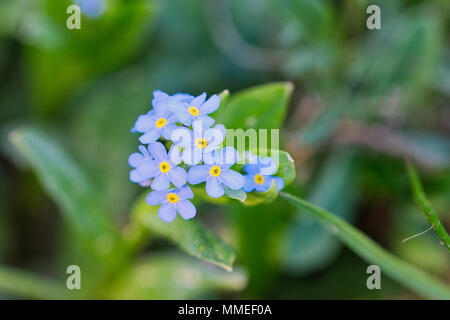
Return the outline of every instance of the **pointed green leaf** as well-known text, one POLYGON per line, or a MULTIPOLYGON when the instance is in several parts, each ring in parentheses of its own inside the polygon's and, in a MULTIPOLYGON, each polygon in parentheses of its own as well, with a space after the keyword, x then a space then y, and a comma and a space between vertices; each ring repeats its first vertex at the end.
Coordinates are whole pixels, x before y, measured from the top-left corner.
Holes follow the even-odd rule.
POLYGON ((410 264, 398 258, 384 249, 360 231, 337 216, 328 211, 295 196, 282 192, 282 196, 300 208, 312 218, 327 228, 332 232, 352 250, 369 263, 376 264, 380 266, 384 273, 410 289, 427 297, 438 299, 450 299, 450 287, 445 283, 410 264))
POLYGON ((216 117, 216 123, 224 124, 227 129, 232 129, 243 128, 241 129, 252 128, 275 129, 281 127, 285 118, 286 112, 293 87, 292 83, 288 82, 277 82, 256 86, 252 88, 244 90, 232 95, 228 102, 219 108, 216 117))
POLYGON ((224 90, 218 94, 219 97, 221 102, 221 106, 224 106, 228 101, 230 97, 230 93, 228 89, 224 90))
POLYGON ((278 150, 272 150, 271 152, 275 157, 275 159, 278 159, 278 163, 279 167, 277 172, 276 175, 284 179, 285 183, 285 185, 288 185, 295 179, 296 175, 295 167, 293 158, 291 157, 289 153, 284 151, 278 150))
POLYGON ((161 254, 153 255, 144 259, 131 268, 128 272, 121 274, 118 280, 108 292, 106 292, 108 298, 115 299, 194 299, 204 297, 204 295, 212 291, 237 291, 241 290, 246 286, 247 280, 246 274, 241 270, 237 269, 230 273, 214 266, 184 255, 169 252, 161 254))
POLYGON ((86 175, 61 147, 57 143, 41 130, 33 128, 21 128, 11 132, 10 139, 32 166, 44 188, 62 210, 69 223, 77 233, 98 256, 108 256, 117 255, 116 249, 119 244, 119 235, 98 191, 91 183, 86 175))
POLYGON ((226 270, 231 272, 235 257, 235 250, 227 244, 221 239, 199 223, 195 218, 190 220, 185 220, 178 216, 174 221, 167 223, 159 219, 157 212, 157 207, 149 206, 145 201, 145 197, 142 197, 136 204, 133 211, 133 215, 136 223, 143 226, 151 232, 159 236, 169 239, 177 245, 180 249, 193 256, 220 266, 226 270))
POLYGON ((247 196, 247 195, 242 189, 236 190, 231 189, 225 186, 224 185, 225 195, 229 198, 234 199, 243 202, 246 200, 247 196))

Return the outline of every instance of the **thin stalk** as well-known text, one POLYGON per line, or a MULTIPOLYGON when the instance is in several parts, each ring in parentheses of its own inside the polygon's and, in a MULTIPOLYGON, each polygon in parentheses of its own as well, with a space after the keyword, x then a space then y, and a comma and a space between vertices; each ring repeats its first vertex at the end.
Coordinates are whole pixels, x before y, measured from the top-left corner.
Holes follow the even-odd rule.
POLYGON ((283 192, 279 194, 300 208, 304 209, 307 214, 332 232, 351 249, 362 258, 368 262, 379 266, 382 272, 388 275, 406 287, 426 297, 436 299, 450 299, 450 287, 427 273, 389 253, 360 231, 337 216, 323 209, 295 196, 283 192))
POLYGON ((426 218, 433 227, 436 233, 441 240, 445 247, 450 251, 450 237, 441 222, 431 204, 426 197, 423 188, 416 170, 411 162, 406 162, 406 165, 410 182, 411 188, 413 193, 414 199, 416 203, 421 209, 426 218))

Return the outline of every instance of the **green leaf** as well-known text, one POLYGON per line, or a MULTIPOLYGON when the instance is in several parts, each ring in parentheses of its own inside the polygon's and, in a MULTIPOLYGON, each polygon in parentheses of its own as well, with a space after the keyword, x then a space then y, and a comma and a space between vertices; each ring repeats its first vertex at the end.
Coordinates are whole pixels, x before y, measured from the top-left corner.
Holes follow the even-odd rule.
POLYGON ((119 235, 97 189, 93 186, 84 173, 63 149, 52 139, 40 130, 28 127, 14 130, 10 134, 10 140, 29 161, 44 188, 62 210, 70 225, 76 232, 93 251, 99 257, 108 257, 114 262, 113 254, 117 258, 117 250, 120 245, 119 235))
POLYGON ((247 280, 246 274, 241 270, 237 269, 230 273, 211 265, 186 256, 171 252, 160 254, 152 255, 143 259, 128 271, 122 274, 118 280, 106 294, 108 298, 115 299, 190 299, 207 298, 209 293, 215 291, 237 291, 241 290, 246 286, 247 280))
POLYGON ((284 179, 286 187, 288 185, 295 179, 296 175, 295 167, 293 158, 291 157, 289 153, 284 151, 278 150, 274 151, 272 151, 272 153, 275 157, 275 159, 278 159, 278 163, 279 167, 276 176, 278 176, 284 179))
POLYGON ((68 108, 72 110, 68 130, 70 141, 77 153, 77 157, 83 162, 102 192, 107 201, 109 211, 113 216, 124 215, 128 211, 128 207, 142 188, 132 183, 127 179, 130 169, 127 160, 130 154, 137 151, 139 134, 129 132, 138 116, 149 111, 148 101, 151 97, 152 88, 151 81, 145 80, 145 73, 141 70, 127 69, 126 82, 120 80, 124 78, 120 73, 107 77, 74 99, 68 104, 68 108), (101 150, 102 156, 98 157, 98 150, 101 150))
POLYGON ((133 211, 133 216, 137 224, 143 226, 152 232, 159 236, 164 237, 169 239, 185 252, 193 256, 220 266, 226 270, 231 271, 236 256, 234 249, 224 242, 218 237, 204 227, 196 220, 185 220, 178 216, 174 221, 167 223, 159 219, 157 212, 157 207, 149 206, 145 201, 145 197, 142 197, 136 204, 133 211))
POLYGON ((251 128, 274 129, 282 127, 289 101, 293 88, 292 82, 278 82, 261 85, 248 89, 244 90, 232 95, 228 103, 227 103, 218 110, 215 118, 217 123, 223 124, 228 129, 236 129, 240 128, 244 129, 251 128))
POLYGON ((221 107, 223 107, 228 101, 230 97, 230 93, 228 89, 224 90, 218 94, 221 102, 221 107))
POLYGON ((312 218, 327 228, 332 232, 351 249, 369 263, 378 264, 383 272, 412 290, 425 296, 436 299, 450 299, 450 287, 412 265, 400 259, 386 251, 363 233, 332 213, 295 196, 286 193, 282 193, 283 197, 289 200, 295 205, 302 209, 312 218))
POLYGON ((408 162, 406 165, 410 182, 411 188, 413 192, 415 202, 421 209, 426 218, 432 226, 434 230, 448 251, 450 251, 450 237, 441 222, 439 218, 431 204, 427 198, 424 191, 418 175, 412 163, 408 162))
MULTIPOLYGON (((281 246, 282 262, 288 271, 297 274, 305 274, 325 267, 332 262, 342 245, 336 240, 334 236, 312 219, 303 215, 297 215, 287 228, 281 246)), ((345 220, 352 220, 354 215, 353 208, 355 203, 356 189, 356 174, 354 156, 348 152, 333 152, 328 158, 318 176, 307 197, 308 201, 327 209, 333 209, 334 212, 345 220)))
POLYGON ((225 186, 224 185, 225 195, 229 198, 234 199, 243 202, 246 200, 247 196, 247 195, 242 189, 236 190, 231 189, 225 186))

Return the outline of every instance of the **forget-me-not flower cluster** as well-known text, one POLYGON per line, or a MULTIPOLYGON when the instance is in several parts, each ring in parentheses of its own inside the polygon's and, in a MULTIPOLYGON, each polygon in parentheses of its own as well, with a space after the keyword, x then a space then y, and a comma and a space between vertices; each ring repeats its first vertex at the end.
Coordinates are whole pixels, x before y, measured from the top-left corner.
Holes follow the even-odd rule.
POLYGON ((159 206, 158 215, 164 222, 172 222, 178 214, 184 219, 192 219, 196 214, 196 208, 190 200, 195 197, 189 185, 198 185, 204 183, 206 192, 210 197, 217 198, 227 194, 227 190, 242 190, 246 192, 263 192, 268 190, 274 181, 280 191, 285 184, 282 178, 272 176, 278 171, 278 166, 274 160, 268 157, 262 159, 249 153, 251 162, 243 167, 244 175, 234 168, 239 158, 238 152, 232 147, 223 147, 226 132, 226 128, 221 124, 216 124, 211 114, 220 107, 220 98, 217 94, 207 98, 206 92, 196 97, 187 94, 179 93, 171 96, 157 89, 153 94, 152 108, 148 113, 139 116, 131 131, 141 133, 139 152, 131 154, 128 160, 129 164, 132 168, 130 172, 130 180, 144 187, 150 187, 153 191, 147 196, 146 201, 151 206, 159 206))

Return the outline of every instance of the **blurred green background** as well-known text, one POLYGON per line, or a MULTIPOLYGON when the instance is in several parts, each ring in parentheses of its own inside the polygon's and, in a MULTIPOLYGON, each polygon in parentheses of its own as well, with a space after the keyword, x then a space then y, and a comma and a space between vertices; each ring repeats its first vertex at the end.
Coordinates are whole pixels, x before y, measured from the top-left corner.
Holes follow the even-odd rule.
POLYGON ((336 237, 280 198, 268 205, 246 208, 237 203, 224 206, 201 204, 197 219, 236 250, 236 268, 230 273, 208 263, 197 260, 175 248, 170 238, 130 223, 133 205, 143 190, 128 180, 127 156, 137 149, 137 136, 129 133, 138 115, 149 110, 153 90, 213 94, 228 89, 232 95, 253 86, 271 82, 290 81, 294 87, 291 97, 284 102, 287 109, 281 132, 283 148, 294 157, 298 177, 288 190, 343 217, 392 253, 450 283, 450 255, 432 231, 402 244, 401 240, 430 227, 413 201, 402 159, 410 158, 419 169, 426 192, 448 231, 450 222, 450 1, 446 0, 368 0, 95 0, 83 1, 80 31, 66 29, 68 0, 0 0, 0 298, 51 298, 63 296, 67 265, 81 265, 84 297, 156 299, 176 298, 357 299, 423 299, 383 275, 382 290, 367 290, 367 263, 343 246, 336 237), (366 7, 374 3, 381 7, 381 30, 366 29, 366 7), (36 158, 32 148, 46 150, 48 157, 36 158), (134 249, 132 253, 116 239, 123 237, 134 249), (60 166, 46 174, 45 167, 53 161, 60 166), (59 170, 71 178, 54 182, 59 170), (98 251, 105 252, 98 261, 98 251))

